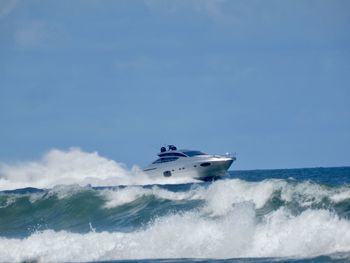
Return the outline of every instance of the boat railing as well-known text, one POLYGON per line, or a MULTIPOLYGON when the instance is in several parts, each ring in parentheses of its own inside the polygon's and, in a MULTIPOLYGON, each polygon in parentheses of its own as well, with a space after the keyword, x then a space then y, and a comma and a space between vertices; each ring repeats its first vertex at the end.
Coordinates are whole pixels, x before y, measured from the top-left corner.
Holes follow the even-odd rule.
POLYGON ((225 157, 232 158, 236 159, 236 152, 232 153, 227 152, 223 155, 213 155, 216 157, 223 157, 224 156, 225 157))

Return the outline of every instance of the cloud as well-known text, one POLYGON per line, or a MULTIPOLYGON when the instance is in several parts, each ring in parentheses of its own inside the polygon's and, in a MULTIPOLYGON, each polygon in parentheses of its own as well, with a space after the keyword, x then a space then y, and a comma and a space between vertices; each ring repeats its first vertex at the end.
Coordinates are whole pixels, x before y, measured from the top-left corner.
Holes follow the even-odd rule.
POLYGON ((221 19, 226 17, 226 16, 223 10, 226 0, 215 0, 213 1, 207 0, 205 1, 193 1, 192 3, 195 11, 199 13, 205 14, 212 18, 216 18, 221 19))
POLYGON ((0 1, 0 18, 4 17, 10 14, 16 7, 19 1, 17 0, 4 0, 0 1))
POLYGON ((145 5, 151 9, 156 10, 167 13, 172 13, 181 12, 184 10, 189 10, 193 12, 207 16, 214 19, 226 19, 226 16, 224 12, 224 4, 228 1, 224 0, 203 0, 199 1, 193 0, 186 1, 176 0, 172 1, 150 0, 145 0, 145 5))
POLYGON ((49 38, 49 32, 50 30, 48 26, 45 22, 41 21, 31 21, 21 25, 17 30, 14 35, 15 42, 18 47, 23 48, 32 48, 43 47, 48 40, 49 38))

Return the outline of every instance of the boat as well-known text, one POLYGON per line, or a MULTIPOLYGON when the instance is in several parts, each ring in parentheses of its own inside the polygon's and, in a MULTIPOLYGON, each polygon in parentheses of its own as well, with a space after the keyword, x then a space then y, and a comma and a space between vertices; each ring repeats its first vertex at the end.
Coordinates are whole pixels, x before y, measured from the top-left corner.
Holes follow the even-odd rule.
POLYGON ((185 150, 187 149, 178 150, 176 146, 172 145, 168 145, 167 147, 161 147, 160 152, 158 155, 159 158, 143 169, 145 173, 151 176, 178 177, 186 176, 205 181, 215 180, 221 178, 227 174, 227 171, 231 165, 237 158, 233 155, 210 155, 197 150, 185 150))

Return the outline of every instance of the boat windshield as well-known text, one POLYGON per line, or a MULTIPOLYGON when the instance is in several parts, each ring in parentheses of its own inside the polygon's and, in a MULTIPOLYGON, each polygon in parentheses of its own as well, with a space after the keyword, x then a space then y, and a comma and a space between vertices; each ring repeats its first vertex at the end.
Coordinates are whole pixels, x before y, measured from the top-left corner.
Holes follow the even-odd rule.
POLYGON ((167 153, 162 153, 158 154, 159 157, 172 156, 186 157, 186 155, 182 153, 176 152, 165 152, 167 153))
POLYGON ((169 157, 165 158, 160 158, 153 162, 152 164, 162 163, 174 161, 178 159, 180 157, 169 157))
POLYGON ((183 151, 183 153, 190 157, 202 155, 206 155, 205 153, 198 151, 183 151))

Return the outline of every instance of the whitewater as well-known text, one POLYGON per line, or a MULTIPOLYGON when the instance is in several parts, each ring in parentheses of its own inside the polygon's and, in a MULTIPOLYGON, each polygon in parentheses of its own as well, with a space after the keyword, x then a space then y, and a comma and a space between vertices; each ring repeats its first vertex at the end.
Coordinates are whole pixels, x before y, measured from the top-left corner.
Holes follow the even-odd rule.
POLYGON ((306 259, 344 261, 350 260, 350 167, 276 170, 236 171, 229 174, 226 179, 213 182, 199 182, 189 178, 148 178, 137 165, 129 169, 124 165, 101 156, 97 153, 89 153, 76 148, 67 150, 51 150, 39 160, 16 163, 0 163, 0 262, 20 262, 27 261, 50 262, 76 262, 89 261, 167 259, 193 261, 200 259, 219 260, 252 259, 256 261, 267 259, 301 261, 306 259))

